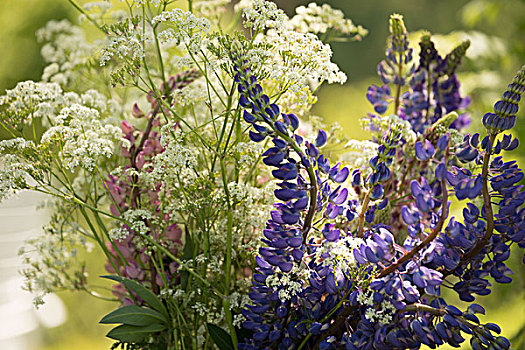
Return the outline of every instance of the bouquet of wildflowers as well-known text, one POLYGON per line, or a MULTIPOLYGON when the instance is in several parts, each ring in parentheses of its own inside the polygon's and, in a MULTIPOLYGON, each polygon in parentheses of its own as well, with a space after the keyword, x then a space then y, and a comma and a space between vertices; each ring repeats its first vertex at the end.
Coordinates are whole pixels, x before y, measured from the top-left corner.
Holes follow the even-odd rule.
POLYGON ((44 294, 63 289, 84 291, 100 298, 118 301, 120 306, 99 322, 117 325, 106 335, 116 341, 114 349, 417 349, 424 343, 432 348, 447 343, 456 347, 468 337, 473 349, 508 349, 510 344, 495 323, 481 324, 476 315, 485 311, 474 298, 491 293, 491 281, 509 284, 511 271, 505 264, 513 245, 525 247, 525 193, 519 183, 524 175, 514 162, 505 161, 501 153, 518 147, 517 139, 505 133, 515 125, 519 99, 525 88, 525 71, 522 67, 493 110, 482 118, 486 133, 462 134, 470 119, 466 111, 470 99, 461 95, 455 73, 470 43, 463 42, 446 55, 439 55, 429 34, 421 36, 419 57, 414 57, 401 15, 390 17, 390 38, 385 59, 377 67, 383 86, 371 85, 366 94, 374 109, 362 122, 373 137, 368 141, 346 140, 336 125, 328 129, 309 113, 321 83, 345 83, 346 77, 331 60, 330 41, 360 40, 367 32, 327 5, 299 7, 291 19, 273 3, 261 0, 243 0, 233 5, 227 0, 189 0, 186 12, 166 0, 133 0, 118 5, 100 1, 81 6, 69 0, 84 20, 101 34, 92 40, 81 28, 66 21, 50 23, 37 33, 47 65, 40 82, 22 82, 0 98, 0 122, 8 137, 0 143, 0 199, 24 188, 49 194, 53 214, 41 237, 26 243, 26 288, 37 294, 36 305, 44 294), (106 278, 114 282, 111 291, 96 290, 77 251, 95 246, 105 255, 106 278), (448 303, 442 289, 451 289, 471 306, 462 310, 448 303), (336 144, 345 144, 346 152, 339 163, 333 151, 336 144), (461 217, 452 217, 451 204, 464 207, 461 217))

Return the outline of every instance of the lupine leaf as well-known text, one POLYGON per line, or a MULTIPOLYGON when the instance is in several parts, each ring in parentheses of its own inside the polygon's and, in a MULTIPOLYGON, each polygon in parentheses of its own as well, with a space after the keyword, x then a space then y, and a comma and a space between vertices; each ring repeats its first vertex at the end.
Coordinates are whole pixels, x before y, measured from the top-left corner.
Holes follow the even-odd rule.
POLYGON ((160 313, 154 310, 147 308, 141 307, 134 305, 128 305, 119 308, 108 314, 101 319, 98 323, 106 324, 119 323, 136 326, 146 326, 152 324, 159 323, 163 324, 167 323, 166 317, 160 313))
POLYGON ((162 331, 162 330, 166 329, 166 325, 156 324, 149 324, 151 325, 143 326, 121 325, 116 327, 109 331, 106 335, 109 338, 117 340, 124 342, 140 342, 144 340, 149 334, 162 331))
POLYGON ((145 301, 149 306, 156 310, 160 312, 165 316, 168 317, 168 314, 166 309, 162 303, 155 294, 137 282, 129 279, 118 276, 109 275, 100 277, 108 279, 123 283, 128 288, 136 293, 138 297, 145 301))
POLYGON ((212 324, 211 323, 207 323, 208 332, 213 340, 220 350, 234 350, 233 342, 230 335, 224 330, 220 327, 212 324))

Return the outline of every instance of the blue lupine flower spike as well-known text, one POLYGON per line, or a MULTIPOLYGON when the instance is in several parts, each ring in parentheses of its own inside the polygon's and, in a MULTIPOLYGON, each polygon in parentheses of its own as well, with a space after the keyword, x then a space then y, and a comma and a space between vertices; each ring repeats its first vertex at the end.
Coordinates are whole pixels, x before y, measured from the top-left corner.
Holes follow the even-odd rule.
POLYGON ((514 78, 503 95, 502 99, 496 102, 494 106, 494 113, 487 113, 483 116, 482 121, 489 134, 496 135, 501 132, 513 128, 516 122, 516 114, 518 111, 518 104, 522 95, 525 90, 525 66, 523 66, 514 78))

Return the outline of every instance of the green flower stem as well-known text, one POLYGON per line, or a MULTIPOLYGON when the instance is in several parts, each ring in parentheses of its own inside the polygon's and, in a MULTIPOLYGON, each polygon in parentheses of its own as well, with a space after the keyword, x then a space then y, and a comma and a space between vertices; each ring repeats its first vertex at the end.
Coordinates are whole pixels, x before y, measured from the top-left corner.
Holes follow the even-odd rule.
POLYGON ((402 76, 403 64, 403 54, 399 54, 398 65, 398 81, 395 98, 394 103, 394 114, 398 115, 398 110, 400 105, 401 87, 402 76))
POLYGON ((405 310, 403 311, 410 312, 418 312, 422 311, 423 312, 427 312, 437 316, 442 316, 446 313, 443 309, 439 309, 423 304, 417 303, 413 303, 415 304, 407 305, 405 310))
POLYGON ((140 236, 146 240, 156 248, 158 249, 167 256, 178 264, 181 269, 183 269, 202 283, 214 293, 222 299, 227 298, 226 296, 214 288, 214 287, 211 283, 185 264, 185 262, 175 256, 167 249, 161 245, 149 236, 145 234, 139 233, 140 236))
POLYGON ((179 116, 177 112, 170 107, 163 99, 157 97, 157 101, 163 104, 163 105, 178 119, 176 120, 181 122, 190 129, 190 130, 207 148, 215 154, 218 154, 212 146, 198 133, 196 128, 194 128, 187 122, 179 116))
POLYGON ((91 17, 89 15, 81 6, 77 4, 75 0, 68 0, 71 5, 77 10, 85 16, 94 26, 105 34, 107 34, 105 32, 99 24, 91 17))
MULTIPOLYGON (((225 282, 224 295, 229 296, 230 292, 231 272, 231 262, 233 238, 233 207, 228 188, 226 170, 222 157, 220 162, 223 182, 228 204, 227 222, 226 253, 226 257, 224 265, 225 282)), ((237 339, 234 326, 228 297, 222 300, 222 302, 231 338, 235 348, 237 347, 237 339)))
MULTIPOLYGON (((222 156, 219 151, 220 151, 220 146, 224 137, 226 131, 227 125, 228 120, 231 113, 230 112, 231 107, 233 102, 232 98, 235 87, 235 84, 232 84, 231 91, 229 95, 228 94, 228 99, 226 107, 226 115, 225 115, 223 124, 221 129, 221 133, 217 142, 216 150, 212 160, 211 171, 210 173, 213 173, 217 159, 218 156, 222 156)), ((228 141, 229 143, 229 139, 228 137, 228 141)))
MULTIPOLYGON (((223 90, 228 96, 232 96, 233 93, 229 93, 228 89, 227 89, 219 75, 218 75, 216 70, 213 70, 214 75, 216 76, 223 90)), ((211 66, 212 66, 212 64, 206 56, 204 52, 201 49, 200 51, 202 56, 205 61, 211 66)))
POLYGON ((205 71, 198 62, 194 55, 191 51, 187 45, 186 44, 186 48, 190 56, 197 67, 206 80, 207 84, 211 87, 215 94, 219 99, 224 107, 227 108, 227 105, 219 94, 215 88, 214 84, 210 81, 205 71))
MULTIPOLYGON (((320 322, 320 323, 324 323, 326 321, 342 306, 345 301, 348 301, 348 297, 350 293, 348 292, 337 304, 337 305, 332 308, 327 314, 320 322)), ((299 346, 297 350, 301 350, 306 344, 311 337, 313 333, 308 333, 308 334, 303 340, 299 346)))
POLYGON ((156 25, 154 26, 150 24, 152 26, 152 30, 153 30, 156 49, 159 64, 159 68, 162 76, 163 84, 164 82, 165 93, 167 93, 169 88, 167 85, 167 82, 165 74, 165 70, 161 52, 160 44, 158 38, 157 30, 157 26, 156 25))

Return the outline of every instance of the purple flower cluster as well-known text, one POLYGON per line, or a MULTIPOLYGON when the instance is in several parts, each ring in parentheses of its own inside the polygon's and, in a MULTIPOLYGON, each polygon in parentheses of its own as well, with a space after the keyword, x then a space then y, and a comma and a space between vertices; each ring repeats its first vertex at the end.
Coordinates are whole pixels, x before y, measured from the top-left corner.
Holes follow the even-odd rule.
MULTIPOLYGON (((281 113, 279 108, 262 90, 241 52, 233 52, 234 71, 245 121, 251 124, 250 138, 257 143, 271 137, 272 145, 263 155, 264 163, 274 168, 272 175, 281 181, 274 193, 278 200, 264 231, 264 247, 260 248, 250 296, 252 303, 242 311, 246 319, 243 326, 252 334, 239 343, 239 349, 418 349, 423 343, 433 348, 446 343, 458 347, 469 334, 472 349, 508 349, 510 344, 494 323, 481 324, 476 315, 485 311, 479 304, 471 304, 464 312, 444 301, 440 288, 450 288, 447 278, 454 275, 457 281, 452 287, 462 300, 473 302, 476 295, 490 294, 489 276, 497 283, 509 283, 511 271, 505 264, 514 243, 525 249, 525 193, 519 183, 524 175, 514 162, 504 162, 499 153, 516 148, 519 143, 509 135, 497 138, 499 132, 513 126, 518 101, 525 88, 525 71, 523 67, 491 113, 482 118, 489 134, 481 140, 479 134, 467 135, 461 144, 451 143, 451 131, 438 130, 436 124, 442 114, 461 107, 461 99, 446 97, 442 89, 456 90, 454 71, 468 44, 463 44, 442 60, 432 49, 431 41, 424 41, 418 72, 424 72, 425 92, 439 87, 439 94, 433 97, 425 95, 417 112, 406 114, 406 101, 399 99, 397 113, 410 122, 419 137, 413 144, 403 139, 397 125, 386 131, 378 142, 378 154, 370 159, 368 169, 349 170, 339 164, 332 166, 319 150, 328 140, 322 129, 313 143, 294 133, 300 122, 295 115, 281 113), (463 211, 463 221, 449 216, 449 195, 455 195, 458 200, 471 199, 463 211), (400 160, 401 175, 392 173, 393 163, 400 160), (447 79, 450 86, 436 80, 430 80, 430 76, 447 79), (350 189, 357 194, 357 198, 350 197, 350 189), (478 197, 483 204, 477 207, 478 197)), ((399 67, 399 62, 409 61, 405 29, 398 15, 391 22, 392 38, 390 67, 399 67)), ((389 96, 389 89, 375 87, 368 94, 389 96)), ((374 106, 381 111, 385 106, 378 103, 374 106)), ((386 65, 381 72, 388 78, 386 65)), ((417 91, 412 84, 409 93, 417 91)), ((402 81, 393 79, 401 87, 402 81)))
MULTIPOLYGON (((417 67, 412 62, 412 49, 408 49, 408 41, 406 31, 400 17, 393 17, 391 21, 391 44, 386 53, 386 59, 381 62, 378 67, 378 72, 384 85, 380 87, 373 85, 368 88, 367 97, 374 107, 375 112, 381 115, 387 112, 390 103, 394 101, 394 108, 393 113, 410 122, 414 131, 423 132, 425 128, 433 124, 443 116, 451 112, 462 110, 470 104, 470 99, 461 97, 459 90, 460 84, 455 72, 470 45, 468 40, 459 45, 443 58, 438 53, 429 35, 422 35, 420 42, 420 55, 417 67), (406 85, 406 80, 410 84, 407 91, 401 94, 401 88, 406 85), (390 84, 394 84, 395 94, 392 94, 390 84)), ((463 113, 451 125, 458 130, 467 126, 470 120, 468 114, 463 113)))
MULTIPOLYGON (((131 113, 133 117, 147 120, 146 126, 143 131, 138 131, 129 121, 122 121, 121 128, 124 138, 130 142, 126 147, 122 146, 121 151, 122 156, 130 162, 125 169, 133 169, 137 172, 144 171, 150 171, 147 165, 153 161, 154 157, 165 150, 161 143, 158 129, 161 124, 160 115, 161 107, 151 91, 146 97, 151 107, 149 113, 144 113, 135 102, 131 113)), ((141 240, 137 240, 137 234, 126 224, 120 229, 128 232, 123 239, 108 242, 109 257, 105 267, 108 272, 115 273, 118 268, 118 275, 151 285, 152 291, 157 292, 164 287, 163 278, 158 274, 150 255, 143 244, 138 244, 141 240)), ((151 188, 142 186, 139 182, 137 175, 127 175, 125 170, 121 177, 112 175, 105 181, 105 185, 111 196, 110 210, 113 215, 120 216, 128 210, 146 209, 152 212, 157 216, 161 216, 159 193, 161 189, 160 184, 151 188)), ((169 215, 165 215, 159 219, 160 223, 154 225, 144 219, 151 232, 148 233, 173 254, 177 256, 182 246, 182 230, 178 225, 170 220, 169 215)), ((166 85, 162 84, 160 88, 165 94, 164 98, 168 98, 172 91, 183 88, 199 76, 195 71, 188 71, 169 78, 166 85)), ((179 277, 177 263, 166 258, 166 266, 161 267, 165 274, 165 280, 169 283, 179 277)), ((113 287, 113 293, 126 304, 134 304, 123 284, 118 284, 113 287)))

